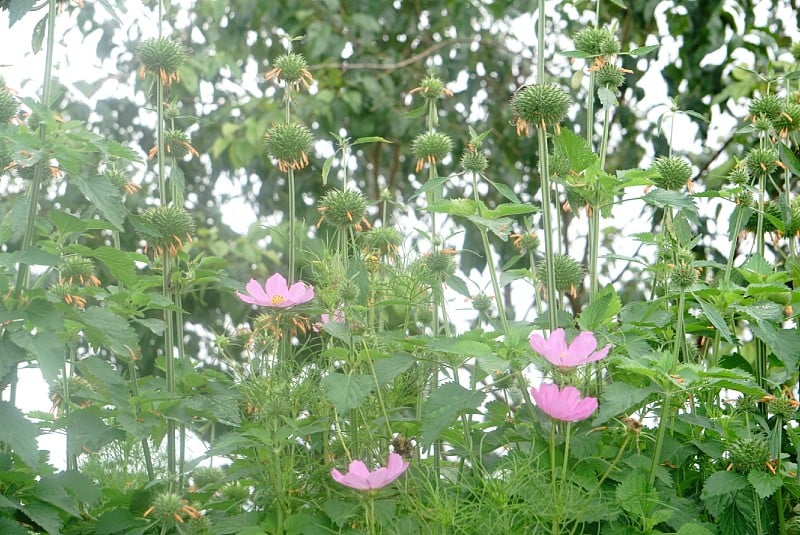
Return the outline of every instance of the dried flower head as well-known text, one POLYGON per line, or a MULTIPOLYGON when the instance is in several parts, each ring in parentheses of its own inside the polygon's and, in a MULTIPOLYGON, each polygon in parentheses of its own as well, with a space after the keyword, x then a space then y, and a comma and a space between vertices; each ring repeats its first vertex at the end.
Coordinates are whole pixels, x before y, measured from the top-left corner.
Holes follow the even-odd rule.
POLYGON ((85 298, 78 295, 78 288, 74 285, 63 283, 58 283, 51 286, 49 290, 57 299, 61 300, 68 305, 72 305, 80 309, 84 309, 87 303, 85 298))
POLYGON ((317 224, 318 228, 324 220, 341 230, 352 229, 360 231, 365 227, 371 228, 365 217, 367 208, 366 197, 359 191, 352 189, 338 190, 333 188, 320 199, 317 210, 322 214, 317 224))
POLYGON ((175 206, 149 208, 142 214, 142 218, 151 228, 149 232, 144 233, 143 237, 147 243, 145 251, 152 251, 156 258, 164 255, 175 256, 184 249, 184 241, 192 242, 192 236, 195 230, 195 225, 191 216, 184 208, 175 206))
POLYGON ((436 132, 426 132, 418 135, 412 142, 412 151, 416 159, 416 172, 420 172, 426 163, 431 165, 435 165, 449 154, 452 149, 453 143, 450 137, 442 133, 436 132))
POLYGON ((309 164, 308 155, 312 151, 313 137, 308 128, 296 122, 280 123, 273 126, 265 133, 263 147, 266 154, 277 161, 279 170, 287 173, 289 169, 297 170, 305 168, 309 164))
POLYGON ((565 91, 555 84, 542 83, 524 86, 515 92, 510 102, 510 109, 513 117, 512 124, 516 126, 517 135, 523 134, 528 135, 530 126, 544 129, 552 125, 558 132, 560 123, 566 115, 570 104, 570 97, 565 91))
POLYGON ((143 80, 148 71, 157 76, 164 85, 170 85, 174 82, 180 82, 179 70, 183 65, 187 57, 187 50, 181 45, 166 38, 151 38, 140 43, 137 47, 137 54, 142 64, 140 71, 140 76, 143 80))
POLYGON ((266 80, 275 79, 281 80, 296 91, 299 91, 301 83, 306 89, 310 89, 310 83, 313 82, 313 77, 309 70, 307 61, 303 55, 295 53, 289 53, 279 56, 275 61, 274 68, 264 75, 266 80))

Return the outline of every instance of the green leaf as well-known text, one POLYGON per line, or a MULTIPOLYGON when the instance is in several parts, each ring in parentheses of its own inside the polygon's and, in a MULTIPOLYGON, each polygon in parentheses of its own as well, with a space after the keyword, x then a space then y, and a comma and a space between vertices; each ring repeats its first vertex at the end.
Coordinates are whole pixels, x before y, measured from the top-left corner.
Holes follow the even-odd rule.
POLYGON ((466 217, 480 229, 490 231, 503 241, 507 241, 512 228, 513 222, 510 218, 504 217, 489 219, 473 215, 471 215, 466 217))
POLYGON ((795 328, 787 329, 783 329, 771 321, 759 320, 756 325, 750 326, 755 336, 764 342, 788 370, 796 370, 800 359, 800 332, 795 328))
POLYGON ((20 410, 7 401, 0 400, 0 436, 0 442, 8 445, 25 464, 34 469, 39 470, 39 460, 36 427, 29 421, 25 417, 20 410))
POLYGON ((339 373, 333 373, 324 377, 321 381, 321 385, 327 396, 340 415, 344 415, 352 409, 359 407, 363 401, 370 393, 375 386, 374 379, 368 375, 345 374, 339 373))
POLYGON ((389 357, 376 359, 374 365, 375 374, 379 385, 385 385, 390 383, 398 376, 413 366, 415 359, 409 354, 400 353, 389 357))
POLYGON ((9 27, 13 26, 18 21, 31 10, 36 0, 13 0, 8 7, 9 13, 9 27))
POLYGON ((597 416, 593 421, 592 426, 598 426, 604 424, 613 418, 622 415, 628 415, 632 410, 636 409, 652 394, 658 391, 654 386, 650 386, 643 388, 639 388, 623 382, 615 382, 605 387, 602 393, 599 405, 600 408, 597 416))
POLYGON ((427 105, 424 104, 407 112, 403 114, 403 118, 408 119, 413 119, 417 118, 422 117, 428 112, 427 105))
POLYGON ((327 185, 327 181, 328 175, 332 165, 335 155, 335 153, 329 157, 324 161, 321 174, 322 176, 322 180, 323 186, 327 185))
MULTIPOLYGON (((456 216, 465 217, 473 216, 478 213, 482 203, 479 203, 473 200, 460 198, 461 199, 443 199, 437 201, 428 207, 428 211, 439 213, 445 213, 456 216)), ((418 195, 429 183, 434 181, 430 181, 418 190, 418 195)))
POLYGON ((463 413, 474 411, 482 404, 486 397, 483 392, 469 390, 453 383, 446 383, 434 390, 424 406, 422 413, 421 432, 422 436, 421 447, 424 450, 430 447, 443 431, 453 423, 454 419, 463 413))
POLYGON ((716 535, 716 531, 711 531, 707 528, 700 524, 690 523, 686 523, 681 526, 678 530, 675 535, 716 535))
POLYGON ((597 89, 598 98, 604 107, 610 107, 617 106, 619 103, 617 99, 615 90, 604 86, 597 89))
POLYGON ((25 264, 29 266, 35 265, 52 266, 61 264, 61 258, 35 246, 31 246, 23 251, 19 250, 8 253, 0 253, 0 266, 4 266, 12 268, 18 263, 25 264))
POLYGON ((24 506, 20 511, 47 533, 54 535, 59 535, 62 524, 58 510, 47 504, 37 501, 32 501, 24 506))
POLYGON ((31 44, 31 48, 34 54, 37 54, 41 51, 47 23, 48 15, 44 15, 35 26, 32 35, 31 44))
POLYGON ((145 327, 157 336, 162 336, 165 330, 166 326, 165 321, 157 318, 133 318, 133 321, 145 327))
POLYGON ((683 192, 679 191, 672 191, 658 188, 652 190, 642 197, 645 202, 654 206, 662 208, 668 207, 691 214, 696 219, 698 215, 698 209, 693 199, 683 192))
POLYGON ((449 338, 437 338, 429 341, 427 345, 430 350, 466 356, 478 357, 492 352, 488 345, 474 340, 449 338))
POLYGON ((37 362, 44 378, 51 386, 56 380, 64 365, 65 353, 65 349, 64 342, 54 333, 47 331, 43 331, 32 334, 25 331, 15 331, 10 334, 10 338, 13 343, 27 352, 29 356, 37 362))
POLYGON ((644 55, 648 54, 659 47, 661 45, 647 45, 640 47, 636 48, 626 53, 622 53, 619 55, 624 55, 637 56, 644 55))
POLYGON ((358 138, 354 141, 350 144, 353 146, 366 143, 373 143, 377 142, 382 143, 393 143, 392 141, 387 139, 380 136, 369 136, 365 137, 358 138))
POLYGON ((734 472, 728 472, 729 471, 718 471, 710 475, 706 480, 701 493, 701 499, 706 500, 713 497, 733 494, 738 491, 747 488, 748 482, 746 478, 741 474, 734 472))
POLYGON ((634 518, 649 518, 657 508, 660 501, 658 491, 649 483, 647 474, 642 471, 632 471, 620 482, 615 491, 615 496, 620 507, 628 513, 634 518))
POLYGON ((579 173, 598 162, 599 158, 590 148, 583 137, 579 136, 567 129, 561 129, 561 133, 554 139, 554 149, 567 156, 570 161, 572 170, 579 173))
POLYGON ((521 203, 519 198, 509 186, 501 182, 495 182, 489 179, 484 177, 487 182, 499 193, 504 197, 510 201, 514 203, 521 203))
POLYGON ((788 169, 793 175, 800 175, 800 163, 792 150, 783 142, 778 143, 779 156, 780 160, 788 169))
POLYGON ((732 342, 732 334, 727 324, 717 310, 710 304, 696 296, 694 296, 700 305, 703 313, 728 344, 732 342))
POLYGON ((7 518, 0 517, 0 533, 3 533, 5 535, 29 535, 31 532, 20 524, 7 518))
POLYGON ((135 260, 145 260, 144 256, 138 253, 119 250, 113 247, 104 245, 94 249, 78 244, 73 244, 67 248, 67 251, 76 253, 86 257, 93 258, 100 261, 117 280, 123 284, 129 286, 133 286, 138 282, 135 260))
MULTIPOLYGON (((94 527, 94 531, 95 535, 115 535, 119 533, 130 533, 133 528, 145 526, 143 522, 131 513, 127 507, 124 508, 120 507, 108 511, 99 516, 94 527)), ((230 534, 236 532, 226 532, 230 534)))
POLYGON ((569 58, 584 59, 594 57, 590 54, 579 50, 573 50, 569 51, 557 51, 558 54, 569 58))
POLYGON ((592 302, 583 309, 578 319, 578 324, 583 331, 594 331, 608 323, 621 311, 622 305, 621 300, 614 290, 613 285, 608 284, 594 298, 592 302))
POLYGON ((48 219, 55 225, 59 232, 63 234, 78 233, 88 230, 111 230, 115 228, 111 223, 98 219, 83 219, 59 210, 52 210, 48 215, 48 219))
POLYGON ((89 201, 93 203, 98 210, 102 213, 105 218, 117 227, 117 229, 122 230, 127 211, 121 197, 119 190, 104 177, 99 175, 94 175, 87 177, 83 177, 79 175, 71 175, 70 182, 75 184, 89 201))
POLYGON ((438 177, 428 181, 419 188, 410 198, 411 201, 418 196, 427 192, 436 190, 449 180, 449 177, 438 177))
POLYGON ((775 493, 783 484, 783 480, 781 475, 758 470, 753 470, 748 473, 747 479, 755 490, 760 499, 766 499, 775 493))
POLYGON ((138 345, 138 338, 135 331, 125 318, 104 307, 92 306, 86 309, 84 313, 76 315, 76 319, 85 326, 84 331, 91 344, 98 346, 105 346, 112 350, 115 354, 128 357, 131 349, 135 349, 138 345))

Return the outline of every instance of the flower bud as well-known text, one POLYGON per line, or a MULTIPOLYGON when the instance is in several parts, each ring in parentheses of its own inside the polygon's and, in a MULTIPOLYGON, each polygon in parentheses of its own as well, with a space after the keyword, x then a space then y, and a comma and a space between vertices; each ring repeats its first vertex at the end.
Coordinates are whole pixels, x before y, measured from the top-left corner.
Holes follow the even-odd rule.
POLYGON ((320 199, 317 210, 322 214, 317 226, 324 220, 336 227, 343 230, 350 228, 361 231, 363 222, 368 228, 369 226, 365 218, 367 207, 367 202, 365 196, 359 191, 352 189, 341 190, 331 189, 320 199))
POLYGON ((433 165, 447 157, 452 149, 453 143, 450 137, 444 134, 437 132, 428 132, 417 135, 412 143, 412 151, 417 161, 416 171, 420 172, 426 163, 433 165))
MULTIPOLYGON (((578 288, 582 283, 585 275, 584 270, 580 263, 568 255, 554 255, 553 260, 555 279, 555 288, 557 292, 575 294, 578 288)), ((537 276, 540 282, 547 285, 546 266, 545 262, 540 262, 537 267, 537 276)))
POLYGON ((308 154, 312 151, 313 137, 308 128, 298 123, 279 123, 270 128, 265 135, 263 147, 267 155, 276 160, 280 171, 286 172, 290 169, 300 170, 308 165, 308 154))
POLYGON ((139 43, 136 52, 142 64, 140 75, 143 79, 147 71, 159 77, 164 85, 169 85, 180 80, 178 72, 183 65, 188 54, 186 49, 178 43, 165 38, 152 38, 139 43))
POLYGON ((515 93, 510 102, 510 109, 514 118, 513 122, 517 128, 517 134, 528 133, 529 126, 546 128, 549 124, 557 128, 566 115, 570 104, 570 98, 565 91, 555 84, 540 83, 522 87, 515 93))
POLYGON ((660 176, 652 178, 655 185, 662 189, 669 190, 677 190, 688 183, 691 175, 691 167, 686 159, 676 156, 662 156, 657 159, 653 165, 658 172, 660 176))
POLYGON ((191 241, 196 227, 191 216, 184 208, 175 206, 149 208, 142 214, 142 218, 151 228, 154 235, 147 234, 143 236, 147 243, 146 249, 151 249, 156 257, 164 255, 175 256, 184 248, 184 240, 191 241))

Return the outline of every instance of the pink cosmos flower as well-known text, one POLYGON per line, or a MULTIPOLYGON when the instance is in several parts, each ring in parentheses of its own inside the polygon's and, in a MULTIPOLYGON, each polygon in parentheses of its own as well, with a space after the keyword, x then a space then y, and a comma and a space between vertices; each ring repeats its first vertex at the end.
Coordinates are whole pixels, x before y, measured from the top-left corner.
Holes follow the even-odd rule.
POLYGON ((310 301, 315 296, 313 287, 302 282, 298 282, 288 286, 286 279, 281 275, 276 273, 268 278, 263 288, 257 280, 251 279, 245 287, 247 294, 236 292, 237 296, 246 303, 270 307, 285 308, 304 303, 310 301))
POLYGON ((539 389, 531 388, 531 394, 538 407, 553 419, 570 422, 583 420, 589 417, 598 407, 598 400, 593 397, 582 398, 578 389, 573 386, 565 386, 562 390, 555 384, 543 383, 539 389))
POLYGON ((324 326, 325 325, 330 322, 337 323, 345 323, 345 317, 343 309, 338 309, 334 311, 332 316, 326 313, 321 314, 320 321, 313 324, 311 329, 315 332, 321 332, 324 326))
POLYGON ((407 468, 409 462, 404 462, 402 456, 396 453, 390 453, 389 456, 387 466, 379 468, 372 472, 369 471, 363 461, 359 460, 353 460, 349 465, 347 474, 343 474, 336 469, 331 469, 331 475, 334 480, 343 485, 358 490, 376 490, 384 487, 399 477, 407 468))
POLYGON ((532 333, 530 337, 530 344, 533 350, 540 354, 551 363, 560 368, 569 368, 600 360, 608 354, 611 344, 596 352, 597 342, 593 333, 586 331, 582 332, 567 346, 563 327, 552 332, 546 340, 540 335, 532 333))

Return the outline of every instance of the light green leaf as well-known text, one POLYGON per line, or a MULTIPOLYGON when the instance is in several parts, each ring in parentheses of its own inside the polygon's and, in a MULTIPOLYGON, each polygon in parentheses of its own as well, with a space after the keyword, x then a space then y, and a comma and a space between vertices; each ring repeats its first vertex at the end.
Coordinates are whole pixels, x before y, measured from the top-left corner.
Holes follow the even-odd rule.
POLYGON ((499 193, 504 197, 510 201, 514 203, 521 203, 519 198, 509 186, 501 182, 495 182, 486 178, 486 181, 499 193))
POLYGON ((429 341, 427 345, 430 350, 439 352, 455 354, 463 356, 472 356, 476 357, 488 354, 492 352, 488 345, 474 340, 449 338, 437 338, 429 341))
POLYGON ((118 281, 127 286, 134 286, 138 281, 135 260, 145 260, 142 255, 138 253, 118 250, 113 247, 104 245, 94 249, 78 244, 72 244, 67 250, 81 255, 87 257, 99 260, 118 281))
POLYGON ((473 215, 471 215, 466 218, 478 227, 478 228, 490 231, 503 241, 507 241, 512 228, 513 222, 510 218, 504 217, 489 219, 473 215))
POLYGON ((439 177, 428 181, 424 184, 412 195, 410 199, 412 200, 420 195, 421 195, 430 191, 434 191, 441 187, 445 183, 449 180, 449 177, 439 177))
POLYGON ((327 181, 328 175, 332 165, 335 155, 334 154, 325 159, 323 165, 321 174, 323 186, 327 185, 327 181))
POLYGON ((37 362, 44 378, 51 386, 57 378, 64 365, 65 353, 65 349, 64 342, 54 333, 47 331, 43 331, 32 334, 26 331, 15 331, 10 334, 10 338, 13 343, 27 352, 29 356, 37 362))
POLYGON ((380 136, 370 136, 358 138, 350 144, 353 146, 366 143, 372 143, 376 142, 383 143, 393 143, 392 141, 387 139, 380 136))
POLYGON ((648 54, 659 47, 661 45, 648 45, 633 49, 626 53, 622 53, 619 55, 624 55, 637 56, 644 55, 648 54))
POLYGON ((321 381, 321 385, 328 398, 334 406, 341 416, 353 409, 359 407, 365 398, 368 396, 375 386, 374 379, 368 375, 345 374, 339 373, 333 373, 324 377, 321 381))
POLYGON ((483 392, 469 390, 453 383, 446 383, 434 390, 424 406, 422 413, 421 431, 422 437, 421 446, 423 450, 428 448, 439 436, 462 413, 475 411, 484 401, 486 396, 483 392))
POLYGON ((454 290, 461 295, 465 297, 470 297, 469 289, 463 279, 455 275, 448 275, 445 280, 446 285, 454 290))
POLYGON ((714 535, 717 533, 715 531, 711 531, 707 528, 700 524, 691 523, 687 523, 682 525, 678 530, 675 535, 714 535))
POLYGON ((47 23, 48 15, 44 15, 39 21, 34 28, 31 41, 31 48, 33 53, 37 54, 41 51, 46 29, 47 23))
POLYGON ((767 346, 778 358, 788 370, 796 370, 800 359, 800 332, 795 328, 787 329, 783 329, 771 321, 759 320, 756 325, 750 325, 755 336, 764 342, 767 346))
POLYGON ((104 307, 92 306, 86 309, 84 313, 77 315, 76 319, 84 325, 84 332, 91 343, 96 346, 106 346, 118 355, 129 357, 129 350, 138 347, 138 338, 134 330, 125 318, 104 307))
POLYGON ((383 385, 389 384, 398 376, 413 366, 415 359, 409 354, 400 353, 389 357, 376 359, 374 362, 374 369, 378 384, 383 385))
POLYGON ((753 487, 760 498, 765 499, 769 497, 777 491, 782 486, 783 482, 782 476, 778 474, 773 474, 765 471, 753 470, 748 473, 747 479, 753 487))
POLYGON ((30 467, 39 470, 39 461, 36 427, 29 421, 25 417, 20 410, 5 400, 0 400, 0 436, 0 443, 4 443, 10 447, 24 463, 30 467))
POLYGON ((598 97, 603 106, 610 107, 617 106, 619 103, 617 99, 615 90, 608 87, 603 86, 598 88, 597 91, 598 97))

